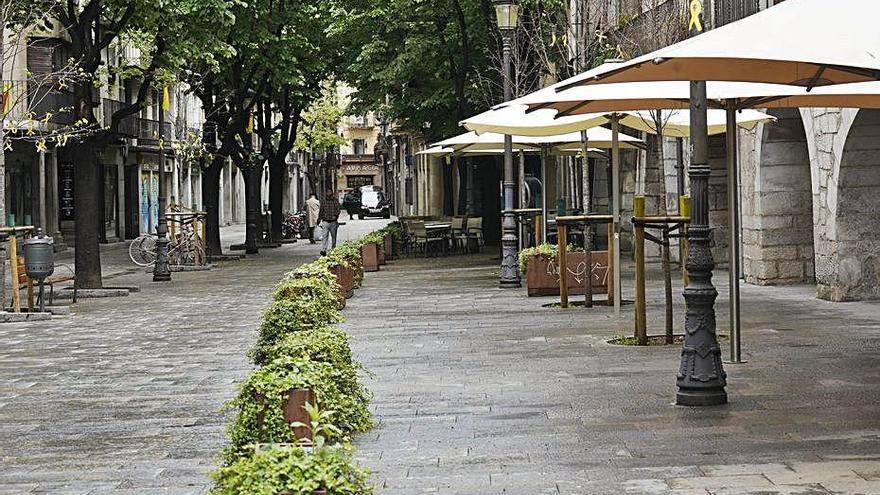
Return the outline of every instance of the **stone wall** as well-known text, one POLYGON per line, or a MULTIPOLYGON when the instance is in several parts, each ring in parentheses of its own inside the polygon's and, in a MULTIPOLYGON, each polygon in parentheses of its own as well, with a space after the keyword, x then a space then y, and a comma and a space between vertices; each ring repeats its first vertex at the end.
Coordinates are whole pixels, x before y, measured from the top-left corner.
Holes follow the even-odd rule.
POLYGON ((811 158, 815 164, 817 203, 815 210, 817 214, 816 229, 816 270, 817 292, 820 298, 836 301, 871 299, 880 299, 880 259, 876 254, 880 248, 880 242, 874 220, 880 212, 880 175, 877 171, 880 164, 880 110, 815 109, 810 112, 812 137, 811 158))
POLYGON ((712 229, 711 248, 716 267, 726 268, 729 257, 728 226, 727 169, 726 146, 725 136, 724 134, 709 137, 709 165, 711 169, 711 174, 709 180, 709 224, 712 229))
POLYGON ((806 283, 814 280, 813 205, 809 152, 802 119, 797 110, 779 110, 771 112, 779 120, 756 127, 754 131, 741 133, 741 180, 742 206, 743 274, 747 282, 762 285, 806 283))

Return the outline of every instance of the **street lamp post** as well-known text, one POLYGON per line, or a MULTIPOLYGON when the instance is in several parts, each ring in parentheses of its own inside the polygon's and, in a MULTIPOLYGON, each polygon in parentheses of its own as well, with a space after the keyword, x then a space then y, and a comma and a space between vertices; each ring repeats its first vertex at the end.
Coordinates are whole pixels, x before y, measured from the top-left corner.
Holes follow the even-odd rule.
MULTIPOLYGON (((163 93, 162 102, 160 103, 158 128, 159 146, 159 161, 157 210, 157 220, 156 231, 157 235, 156 254, 153 275, 153 281, 171 281, 171 275, 168 257, 168 246, 166 208, 167 196, 165 170, 165 117, 167 94, 163 93)), ((164 88, 163 92, 168 90, 164 88)))
MULTIPOLYGON (((717 340, 714 304, 718 294, 711 280, 714 263, 710 247, 709 205, 708 186, 710 171, 708 160, 707 99, 705 81, 691 81, 690 106, 692 159, 688 173, 692 198, 691 223, 688 232, 689 251, 686 265, 690 281, 684 291, 686 306, 685 335, 677 381, 678 391, 675 403, 686 406, 707 406, 725 404, 727 400, 726 387, 726 375, 723 369, 720 348, 717 340)), ((703 31, 701 13, 703 9, 701 0, 690 0, 691 19, 690 24, 691 37, 703 31)))
MULTIPOLYGON (((517 288, 521 286, 521 282, 518 267, 518 236, 514 214, 514 194, 515 190, 512 139, 511 135, 505 135, 504 144, 504 164, 503 175, 504 209, 502 215, 502 258, 500 278, 499 284, 501 288, 517 288)), ((509 101, 512 97, 511 58, 511 40, 518 26, 518 6, 515 0, 495 0, 496 20, 503 39, 503 74, 504 100, 509 101)))

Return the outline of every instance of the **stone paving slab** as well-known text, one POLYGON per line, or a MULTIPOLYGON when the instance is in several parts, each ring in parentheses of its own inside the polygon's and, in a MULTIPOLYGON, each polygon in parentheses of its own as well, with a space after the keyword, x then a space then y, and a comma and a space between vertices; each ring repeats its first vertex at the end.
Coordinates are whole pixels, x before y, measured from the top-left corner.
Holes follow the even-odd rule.
MULTIPOLYGON (((612 308, 560 310, 541 307, 553 298, 527 298, 524 290, 497 289, 498 261, 485 256, 398 260, 366 278, 362 296, 348 302, 346 329, 352 336, 355 354, 374 374, 368 383, 374 391, 378 429, 357 438, 360 458, 373 469, 378 495, 410 493, 487 494, 569 493, 574 494, 668 493, 673 494, 777 494, 880 493, 880 302, 837 304, 816 300, 813 287, 742 287, 745 364, 728 365, 730 405, 705 410, 673 406, 680 347, 622 348, 605 343, 611 337, 632 331, 631 306, 625 306, 623 320, 615 319, 612 308)), ((649 286, 648 322, 658 334, 663 330, 662 286, 653 281, 649 286)), ((726 331, 726 291, 719 286, 718 329, 726 331)), ((676 280, 676 326, 683 326, 683 300, 676 280)), ((715 281, 723 285, 727 275, 718 271, 715 281)))
MULTIPOLYGON (((0 494, 27 494, 188 495, 205 493, 211 484, 207 474, 225 440, 226 415, 219 411, 223 402, 234 395, 236 386, 251 368, 244 353, 252 341, 262 308, 268 304, 272 288, 285 272, 317 256, 319 246, 301 242, 226 263, 210 271, 174 274, 171 283, 154 284, 144 272, 122 267, 122 246, 114 246, 106 267, 114 286, 140 286, 141 290, 124 298, 83 299, 72 307, 72 315, 43 322, 0 324, 0 494)), ((340 233, 345 238, 358 236, 385 225, 382 220, 350 222, 340 233)), ((243 231, 239 228, 223 232, 235 236, 243 231)))

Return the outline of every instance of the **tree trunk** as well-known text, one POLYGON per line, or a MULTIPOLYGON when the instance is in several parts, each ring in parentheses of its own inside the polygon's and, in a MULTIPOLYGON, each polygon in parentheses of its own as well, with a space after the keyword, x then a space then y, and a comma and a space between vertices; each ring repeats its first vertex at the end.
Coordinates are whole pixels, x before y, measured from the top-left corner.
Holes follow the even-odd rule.
POLYGON ((222 255, 222 246, 220 236, 220 182, 224 164, 226 159, 221 156, 215 156, 208 167, 203 168, 202 175, 202 196, 205 210, 207 214, 206 252, 207 256, 222 255))
POLYGON ((246 227, 245 250, 246 254, 254 254, 258 253, 257 239, 260 231, 260 205, 259 184, 261 168, 254 165, 241 169, 244 175, 246 210, 246 227))
POLYGON ((76 234, 75 239, 75 269, 76 279, 75 284, 78 288, 89 289, 102 288, 102 276, 99 241, 102 225, 102 211, 101 192, 103 185, 101 179, 100 166, 97 159, 95 140, 87 139, 73 147, 75 160, 74 201, 76 234))
POLYGON ((286 181, 287 169, 285 159, 282 157, 269 161, 269 209, 271 212, 271 237, 273 241, 277 242, 282 239, 281 228, 283 217, 283 192, 286 181))

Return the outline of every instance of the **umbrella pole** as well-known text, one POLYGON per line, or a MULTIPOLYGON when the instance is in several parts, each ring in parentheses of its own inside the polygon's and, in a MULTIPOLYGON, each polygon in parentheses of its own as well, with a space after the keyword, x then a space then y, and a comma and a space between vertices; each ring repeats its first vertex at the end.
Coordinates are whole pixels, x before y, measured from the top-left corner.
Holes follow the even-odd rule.
MULTIPOLYGON (((524 151, 520 148, 518 170, 518 206, 521 210, 525 208, 525 184, 524 180, 525 176, 525 164, 524 151)), ((524 239, 525 235, 524 226, 522 221, 517 221, 517 228, 519 232, 519 251, 522 251, 526 243, 524 239)))
POLYGON ((730 344, 730 363, 741 363, 740 289, 739 284, 740 275, 739 264, 740 250, 739 241, 740 219, 738 168, 737 164, 738 146, 738 129, 736 121, 736 110, 731 106, 726 109, 727 122, 726 133, 728 189, 729 236, 729 259, 728 263, 729 281, 730 344))
POLYGON ((613 239, 609 241, 613 243, 613 261, 614 310, 615 316, 620 317, 621 301, 620 268, 620 173, 619 122, 619 114, 614 114, 611 119, 612 129, 612 184, 613 192, 612 196, 613 239))
MULTIPOLYGON (((588 155, 589 147, 589 143, 587 130, 581 130, 581 137, 582 165, 582 207, 584 216, 591 214, 591 187, 589 169, 589 160, 588 155)), ((585 265, 584 284, 585 307, 592 307, 592 235, 592 227, 590 223, 586 221, 583 232, 584 237, 585 265)))
POLYGON ((541 243, 546 243, 547 241, 548 212, 547 197, 547 175, 546 164, 547 152, 545 147, 541 147, 541 168, 542 190, 542 216, 541 243))

